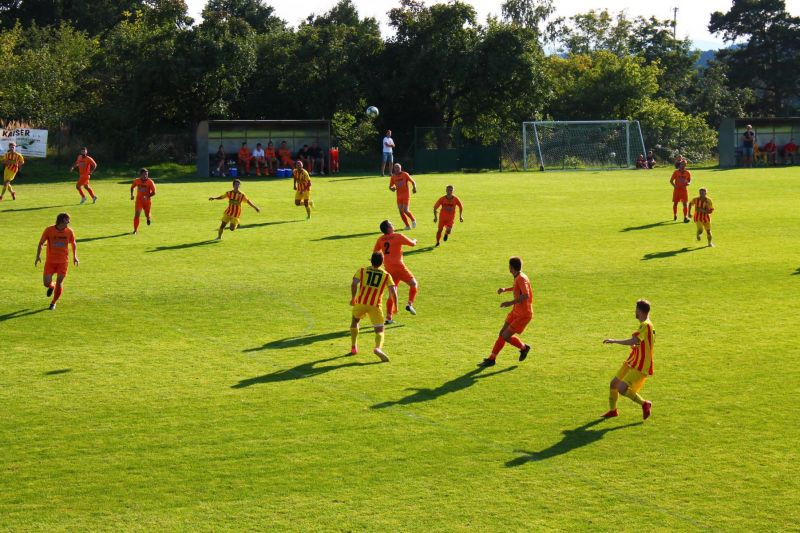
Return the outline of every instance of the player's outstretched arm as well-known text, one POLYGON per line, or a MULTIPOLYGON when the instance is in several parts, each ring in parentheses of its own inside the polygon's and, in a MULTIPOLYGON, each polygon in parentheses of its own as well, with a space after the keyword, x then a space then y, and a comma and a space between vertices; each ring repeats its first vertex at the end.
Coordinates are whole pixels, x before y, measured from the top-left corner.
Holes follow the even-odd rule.
POLYGON ((36 255, 34 266, 37 266, 41 261, 41 252, 43 245, 45 241, 44 239, 41 239, 38 245, 36 255))
POLYGON ((360 279, 355 277, 352 279, 351 286, 351 297, 350 304, 351 306, 355 304, 355 297, 357 292, 357 288, 360 283, 360 279))
POLYGON ((497 294, 502 294, 505 292, 513 291, 513 287, 510 287, 506 288, 501 288, 497 289, 497 294))
POLYGON ((630 346, 639 345, 641 341, 640 341, 639 337, 635 335, 628 339, 605 339, 602 344, 617 344, 621 345, 630 346))
POLYGON ((256 212, 260 213, 260 209, 248 199, 247 202, 250 206, 256 210, 256 212))

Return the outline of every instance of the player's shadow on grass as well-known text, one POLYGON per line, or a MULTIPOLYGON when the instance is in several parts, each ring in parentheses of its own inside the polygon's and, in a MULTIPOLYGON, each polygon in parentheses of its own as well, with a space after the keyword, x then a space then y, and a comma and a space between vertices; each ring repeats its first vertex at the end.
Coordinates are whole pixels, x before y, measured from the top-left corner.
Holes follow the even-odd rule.
POLYGON ((796 271, 791 274, 793 275, 800 275, 800 267, 798 267, 796 271))
POLYGON ((366 366, 382 363, 379 361, 352 361, 341 364, 336 364, 325 366, 315 366, 320 364, 338 360, 347 357, 353 357, 349 354, 345 354, 302 364, 295 367, 239 381, 239 383, 231 386, 231 388, 238 389, 260 384, 281 382, 309 378, 332 371, 349 367, 366 366))
POLYGON ((371 406, 372 409, 380 409, 398 405, 405 405, 435 400, 445 395, 466 389, 477 383, 478 379, 483 379, 514 370, 518 367, 516 365, 497 371, 485 374, 481 374, 484 368, 476 368, 435 388, 406 388, 415 392, 399 400, 382 402, 371 406))
POLYGON ((5 209, 0 212, 21 212, 34 211, 64 207, 68 207, 73 204, 61 204, 63 205, 40 206, 36 207, 18 208, 5 209))
POLYGON ((0 316, 0 322, 3 322, 9 320, 37 314, 45 311, 45 308, 32 310, 30 309, 24 309, 1 315, 0 316))
POLYGON ((669 225, 673 223, 673 221, 659 221, 661 222, 652 223, 640 226, 627 227, 620 230, 620 232, 627 232, 632 231, 645 230, 663 226, 669 225))
POLYGON ((641 260, 645 261, 657 259, 662 259, 676 256, 682 254, 691 252, 705 248, 705 246, 699 246, 695 247, 685 247, 678 249, 668 251, 660 252, 656 252, 645 254, 641 260))
MULTIPOLYGON (((338 331, 320 334, 311 334, 294 337, 289 337, 268 342, 259 347, 249 348, 242 351, 247 352, 253 352, 265 350, 274 350, 304 346, 323 341, 347 337, 350 335, 349 329, 344 331, 338 331)), ((384 327, 385 330, 403 327, 400 323, 389 327, 384 327)), ((368 334, 372 332, 372 328, 369 328, 368 334)))
POLYGON ((368 179, 385 179, 385 178, 378 176, 363 176, 359 177, 341 178, 331 179, 330 178, 329 183, 333 183, 345 181, 361 180, 368 179))
POLYGON ((118 238, 126 235, 130 235, 129 231, 117 234, 104 236, 85 238, 76 239, 76 243, 82 243, 95 241, 109 239, 118 238))
POLYGON ((68 373, 72 371, 72 369, 70 368, 65 368, 63 369, 58 369, 45 372, 44 373, 43 375, 48 376, 58 375, 68 373))
POLYGON ((184 249, 208 245, 220 242, 219 240, 215 239, 206 240, 195 242, 169 246, 159 246, 153 249, 147 251, 148 253, 166 251, 171 251, 184 249))
POLYGON ((403 253, 405 254, 403 255, 408 256, 423 253, 430 252, 434 250, 436 246, 426 246, 428 247, 416 248, 412 249, 403 253))
POLYGON ((302 220, 284 220, 282 221, 272 221, 260 223, 250 224, 239 226, 238 230, 262 227, 291 223, 296 223, 302 220))
POLYGON ((317 239, 312 239, 312 241, 321 241, 340 240, 344 239, 357 238, 369 236, 376 236, 379 234, 376 232, 367 232, 365 233, 361 233, 342 235, 331 235, 326 237, 322 237, 317 239))
POLYGON ((608 427, 601 429, 590 429, 606 419, 599 418, 586 423, 574 429, 570 429, 562 431, 563 435, 562 439, 549 447, 537 452, 533 452, 522 450, 515 450, 515 452, 525 454, 504 463, 506 467, 515 467, 523 465, 529 462, 540 461, 568 453, 574 450, 591 444, 603 438, 606 433, 643 424, 641 421, 620 426, 608 427))

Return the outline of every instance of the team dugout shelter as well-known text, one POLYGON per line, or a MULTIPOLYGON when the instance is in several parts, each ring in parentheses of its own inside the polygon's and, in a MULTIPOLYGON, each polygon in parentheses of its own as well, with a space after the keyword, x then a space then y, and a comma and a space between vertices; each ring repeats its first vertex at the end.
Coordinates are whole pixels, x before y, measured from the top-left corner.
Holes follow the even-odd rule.
POLYGON ((229 161, 235 161, 237 152, 244 141, 252 151, 259 142, 265 148, 270 140, 277 149, 284 140, 294 155, 304 145, 311 145, 316 140, 327 155, 331 145, 331 136, 330 121, 326 120, 211 120, 202 122, 198 125, 196 134, 197 146, 197 177, 210 177, 213 161, 220 145, 223 146, 229 161))
MULTIPOLYGON (((743 135, 748 125, 752 125, 756 136, 755 143, 760 149, 773 138, 777 148, 777 163, 784 163, 787 158, 783 148, 793 139, 795 143, 800 143, 800 117, 789 117, 755 118, 726 118, 722 120, 719 129, 719 159, 721 168, 731 168, 741 165, 742 159, 743 135)), ((791 160, 794 164, 794 156, 791 160)))

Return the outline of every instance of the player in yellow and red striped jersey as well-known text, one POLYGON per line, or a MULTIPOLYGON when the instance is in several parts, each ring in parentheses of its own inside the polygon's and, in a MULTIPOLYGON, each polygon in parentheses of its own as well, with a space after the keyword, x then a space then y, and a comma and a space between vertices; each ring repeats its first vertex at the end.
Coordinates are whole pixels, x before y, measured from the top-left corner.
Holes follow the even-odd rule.
POLYGON ((217 197, 209 197, 210 201, 228 199, 228 206, 225 211, 221 220, 221 224, 218 230, 218 235, 217 239, 221 239, 224 230, 227 224, 232 232, 239 226, 242 212, 242 204, 246 203, 260 213, 260 209, 254 204, 250 200, 246 195, 239 190, 241 182, 237 179, 232 181, 233 189, 217 197))
POLYGON ((8 145, 8 151, 4 154, 0 160, 4 166, 3 179, 4 181, 2 189, 0 192, 0 200, 1 202, 6 191, 11 192, 12 200, 16 200, 16 194, 11 185, 21 167, 25 162, 24 157, 16 151, 16 143, 11 141, 8 145))
POLYGON ((642 407, 643 419, 648 419, 651 413, 652 402, 643 399, 638 393, 643 386, 647 377, 653 375, 653 356, 655 337, 655 331, 649 316, 651 305, 647 300, 641 299, 636 302, 636 309, 635 314, 640 323, 638 330, 628 339, 605 339, 602 344, 618 344, 632 347, 630 354, 610 383, 609 411, 602 415, 605 418, 612 418, 618 416, 617 401, 620 394, 630 399, 642 407))
POLYGON ((350 328, 351 336, 351 354, 357 354, 357 340, 359 332, 359 322, 363 317, 368 315, 372 321, 375 333, 375 347, 373 351, 383 362, 389 362, 388 356, 382 350, 384 339, 384 326, 383 295, 386 289, 389 289, 390 297, 396 300, 397 296, 395 283, 390 274, 382 268, 383 260, 383 254, 379 252, 373 252, 371 258, 371 266, 361 268, 354 274, 351 286, 352 319, 350 328))
POLYGON ((699 196, 693 199, 689 204, 689 216, 692 217, 692 208, 695 209, 693 220, 695 221, 697 229, 696 238, 699 242, 704 229, 707 233, 707 241, 709 247, 715 247, 712 242, 711 223, 710 217, 714 209, 712 200, 707 195, 707 189, 701 188, 699 191, 699 196))
POLYGON ((458 198, 453 195, 454 187, 451 185, 446 185, 446 195, 438 199, 433 208, 434 222, 437 222, 437 211, 440 206, 441 210, 436 238, 436 246, 440 246, 440 239, 442 234, 442 230, 445 229, 444 241, 447 241, 452 229, 455 217, 456 206, 459 211, 459 219, 463 224, 463 206, 458 198))
POLYGON ((293 180, 293 187, 296 192, 294 202, 296 206, 304 205, 307 213, 307 221, 311 216, 311 209, 314 205, 314 201, 310 199, 311 189, 311 181, 309 173, 303 167, 302 161, 297 160, 295 164, 295 168, 292 172, 293 180))

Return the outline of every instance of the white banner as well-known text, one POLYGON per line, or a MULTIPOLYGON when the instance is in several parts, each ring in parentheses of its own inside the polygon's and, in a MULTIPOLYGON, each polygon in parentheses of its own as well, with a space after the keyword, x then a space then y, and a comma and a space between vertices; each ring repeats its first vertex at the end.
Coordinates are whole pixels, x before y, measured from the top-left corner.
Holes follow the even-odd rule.
POLYGON ((0 152, 5 153, 8 149, 8 143, 14 141, 17 146, 17 151, 25 157, 46 158, 47 147, 48 130, 44 130, 21 128, 17 129, 4 129, 0 130, 0 152))

